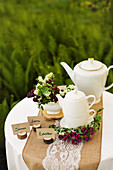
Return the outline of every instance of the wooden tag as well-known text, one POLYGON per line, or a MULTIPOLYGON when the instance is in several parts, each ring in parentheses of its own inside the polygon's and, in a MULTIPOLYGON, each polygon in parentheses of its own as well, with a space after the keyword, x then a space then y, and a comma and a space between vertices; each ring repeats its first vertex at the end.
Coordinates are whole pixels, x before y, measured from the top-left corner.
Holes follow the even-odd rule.
POLYGON ((37 137, 38 139, 51 138, 55 139, 55 132, 53 128, 43 128, 41 129, 37 129, 37 137))
POLYGON ((44 120, 44 117, 42 116, 30 116, 26 117, 28 118, 29 125, 31 126, 37 124, 35 125, 43 124, 44 120))
POLYGON ((14 136, 15 135, 22 132, 30 132, 30 127, 28 122, 24 123, 14 124, 12 126, 13 132, 14 136))

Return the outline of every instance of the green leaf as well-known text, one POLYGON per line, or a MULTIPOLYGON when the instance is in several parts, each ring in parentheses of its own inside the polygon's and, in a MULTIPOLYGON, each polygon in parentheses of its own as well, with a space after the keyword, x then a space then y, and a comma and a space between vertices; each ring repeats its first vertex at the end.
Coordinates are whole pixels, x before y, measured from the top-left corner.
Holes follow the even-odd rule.
POLYGON ((33 56, 29 58, 29 61, 28 61, 26 70, 25 75, 25 89, 27 93, 28 88, 29 76, 30 76, 29 73, 30 75, 30 70, 32 66, 32 63, 34 56, 33 56))
POLYGON ((40 86, 39 84, 38 89, 41 90, 42 88, 41 84, 40 86))
POLYGON ((4 143, 4 123, 7 115, 9 111, 9 109, 6 99, 6 97, 0 105, 0 148, 2 148, 4 143))
POLYGON ((22 97, 23 94, 23 91, 25 88, 24 84, 25 86, 25 80, 24 82, 25 78, 25 75, 21 64, 17 61, 16 60, 15 67, 14 74, 15 72, 14 77, 15 78, 13 78, 16 89, 18 89, 17 92, 19 95, 20 93, 22 97))
POLYGON ((81 134, 81 129, 78 129, 78 133, 81 134))
POLYGON ((48 46, 49 50, 53 56, 55 54, 57 46, 56 41, 57 40, 53 39, 55 38, 50 35, 49 38, 49 45, 48 46))
POLYGON ((11 109, 20 101, 18 100, 14 102, 13 102, 10 107, 11 109))
POLYGON ((47 87, 43 87, 43 91, 42 89, 43 94, 46 94, 49 90, 49 88, 47 87))
POLYGON ((41 96, 41 90, 39 90, 38 95, 41 96))

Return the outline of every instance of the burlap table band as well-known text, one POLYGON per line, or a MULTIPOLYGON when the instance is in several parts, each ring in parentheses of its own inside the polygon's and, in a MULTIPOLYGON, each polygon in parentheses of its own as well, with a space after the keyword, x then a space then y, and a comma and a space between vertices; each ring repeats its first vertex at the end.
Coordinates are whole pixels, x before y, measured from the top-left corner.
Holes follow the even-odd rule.
MULTIPOLYGON (((23 150, 23 151, 22 155, 24 160, 26 164, 30 170, 43 170, 42 162, 45 157, 46 157, 47 149, 49 145, 44 143, 43 140, 38 140, 35 132, 33 131, 31 131, 25 146, 23 150)), ((100 160, 101 152, 101 148, 102 130, 102 123, 99 132, 95 135, 93 136, 93 140, 88 142, 84 142, 83 149, 82 147, 81 154, 81 159, 79 165, 79 169, 82 170, 96 170, 98 167, 100 160)), ((45 123, 41 126, 46 127, 50 126, 49 125, 54 123, 56 121, 52 120, 52 121, 45 120, 45 123)), ((96 110, 99 108, 102 108, 102 100, 97 104, 92 107, 96 110)))

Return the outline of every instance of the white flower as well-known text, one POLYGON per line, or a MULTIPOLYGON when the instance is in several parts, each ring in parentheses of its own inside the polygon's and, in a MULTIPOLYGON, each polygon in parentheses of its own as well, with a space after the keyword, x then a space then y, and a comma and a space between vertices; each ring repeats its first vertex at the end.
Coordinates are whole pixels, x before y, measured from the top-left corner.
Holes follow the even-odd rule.
POLYGON ((65 95, 64 91, 60 91, 61 96, 64 96, 65 95))
POLYGON ((64 93, 67 93, 69 91, 66 89, 64 89, 64 93))
POLYGON ((69 85, 68 88, 73 89, 75 89, 75 86, 73 85, 69 85))
POLYGON ((40 100, 43 98, 41 97, 39 98, 37 99, 40 100))
POLYGON ((36 86, 36 90, 38 90, 38 87, 43 85, 40 84, 39 82, 36 86))
POLYGON ((33 92, 35 93, 33 94, 38 95, 39 89, 38 89, 33 92))
POLYGON ((48 91, 46 94, 43 94, 47 97, 52 93, 48 91))
POLYGON ((40 82, 43 82, 43 80, 42 76, 39 76, 38 79, 40 82))
POLYGON ((52 72, 46 75, 44 80, 47 81, 52 78, 53 78, 53 73, 52 72))
POLYGON ((64 135, 64 132, 59 132, 59 135, 64 135))
POLYGON ((40 86, 40 83, 37 83, 36 87, 40 86))

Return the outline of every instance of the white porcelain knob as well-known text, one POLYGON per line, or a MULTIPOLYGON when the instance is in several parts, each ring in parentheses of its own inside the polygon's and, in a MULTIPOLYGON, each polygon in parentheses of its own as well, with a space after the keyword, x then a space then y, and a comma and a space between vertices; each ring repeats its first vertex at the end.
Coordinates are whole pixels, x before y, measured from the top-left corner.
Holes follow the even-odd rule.
POLYGON ((94 58, 88 58, 88 61, 92 64, 94 62, 94 58))

